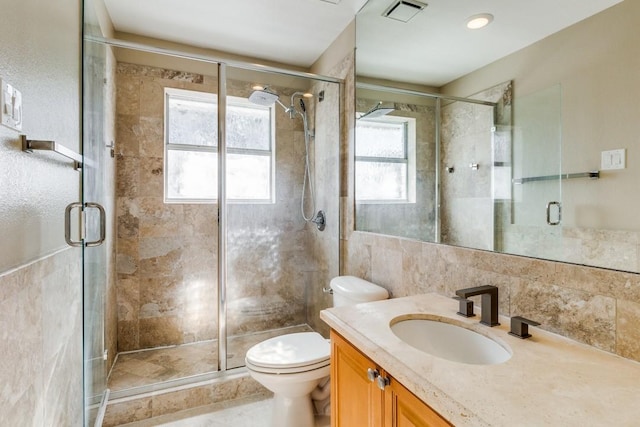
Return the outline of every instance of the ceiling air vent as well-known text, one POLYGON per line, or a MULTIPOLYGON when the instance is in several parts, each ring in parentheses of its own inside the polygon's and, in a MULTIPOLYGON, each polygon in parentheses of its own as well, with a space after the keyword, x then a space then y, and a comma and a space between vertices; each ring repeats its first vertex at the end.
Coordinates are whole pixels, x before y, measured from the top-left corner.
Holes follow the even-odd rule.
POLYGON ((426 7, 428 4, 413 0, 397 0, 392 3, 385 11, 382 16, 392 19, 404 22, 407 22, 426 7))

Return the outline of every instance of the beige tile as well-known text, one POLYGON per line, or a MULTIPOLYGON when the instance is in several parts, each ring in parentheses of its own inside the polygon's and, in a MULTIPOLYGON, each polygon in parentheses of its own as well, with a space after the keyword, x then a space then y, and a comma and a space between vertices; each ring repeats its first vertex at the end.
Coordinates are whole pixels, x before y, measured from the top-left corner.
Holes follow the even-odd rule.
POLYGON ((139 343, 139 328, 138 319, 130 321, 119 320, 117 325, 118 333, 118 351, 130 351, 135 350, 140 348, 139 343))
POLYGON ((149 398, 137 399, 121 403, 109 404, 107 407, 103 424, 104 427, 112 427, 131 422, 149 418, 152 416, 152 397, 147 397, 149 398))
POLYGON ((140 196, 153 197, 164 197, 164 173, 163 175, 164 163, 162 157, 142 157, 138 165, 139 171, 139 186, 138 193, 140 196))
POLYGON ((181 330, 181 321, 180 317, 174 316, 167 316, 165 317, 143 318, 139 319, 139 344, 141 348, 145 348, 169 345, 181 344, 183 338, 181 330))
POLYGON ((118 106, 119 111, 117 116, 116 129, 115 151, 120 158, 120 156, 131 157, 139 157, 140 153, 140 138, 142 135, 142 129, 140 126, 140 119, 138 115, 127 112, 129 108, 128 106, 118 106), (120 112, 123 108, 125 112, 120 112))
POLYGON ((622 300, 617 300, 617 326, 616 353, 624 357, 640 361, 640 330, 637 325, 640 325, 640 304, 633 302, 622 300))
POLYGON ((611 352, 615 351, 616 304, 613 298, 590 294, 585 292, 542 283, 522 280, 518 283, 514 283, 511 288, 511 316, 519 315, 540 322, 543 329, 563 335, 580 342, 611 352))

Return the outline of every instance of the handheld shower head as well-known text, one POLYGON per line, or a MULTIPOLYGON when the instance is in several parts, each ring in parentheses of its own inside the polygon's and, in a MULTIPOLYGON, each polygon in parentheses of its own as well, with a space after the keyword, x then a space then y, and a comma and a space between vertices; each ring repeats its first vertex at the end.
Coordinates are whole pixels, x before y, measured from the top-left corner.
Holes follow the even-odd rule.
POLYGON ((303 99, 300 99, 299 102, 300 103, 300 107, 303 113, 306 113, 306 107, 304 102, 303 99))

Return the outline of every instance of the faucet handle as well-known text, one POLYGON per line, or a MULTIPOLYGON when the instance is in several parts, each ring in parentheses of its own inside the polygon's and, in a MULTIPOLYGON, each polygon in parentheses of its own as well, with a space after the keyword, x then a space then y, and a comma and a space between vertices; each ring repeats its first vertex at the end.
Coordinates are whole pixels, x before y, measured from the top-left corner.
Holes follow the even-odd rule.
POLYGON ((511 318, 511 329, 509 335, 524 339, 531 337, 532 335, 528 333, 528 326, 539 326, 541 323, 519 316, 515 316, 511 318))
POLYGON ((459 310, 456 314, 460 315, 464 317, 475 317, 474 310, 473 301, 462 297, 457 296, 452 298, 459 301, 459 310))

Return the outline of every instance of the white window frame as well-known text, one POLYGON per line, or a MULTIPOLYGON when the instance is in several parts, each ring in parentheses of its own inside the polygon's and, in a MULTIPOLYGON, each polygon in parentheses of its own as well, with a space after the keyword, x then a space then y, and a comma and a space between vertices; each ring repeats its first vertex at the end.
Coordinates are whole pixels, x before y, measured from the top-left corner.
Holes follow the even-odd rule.
MULTIPOLYGON (((361 204, 405 204, 416 203, 416 118, 396 116, 383 116, 378 118, 362 120, 364 123, 369 122, 375 122, 389 124, 404 125, 404 158, 392 157, 364 156, 355 156, 356 168, 355 172, 357 175, 357 162, 399 163, 404 163, 407 170, 406 191, 406 198, 400 199, 358 199, 356 190, 356 203, 361 204)), ((358 144, 358 140, 356 135, 356 144, 358 144)))
MULTIPOLYGON (((170 178, 167 165, 168 161, 169 150, 180 151, 218 153, 218 146, 208 146, 185 144, 170 144, 169 139, 169 97, 177 97, 190 100, 217 104, 217 94, 197 91, 165 87, 164 92, 164 203, 177 204, 214 204, 218 202, 218 198, 169 198, 167 194, 168 184, 170 178)), ((276 199, 275 180, 276 143, 275 136, 276 132, 275 123, 275 106, 260 106, 250 102, 247 98, 227 96, 227 106, 236 106, 249 107, 258 110, 268 110, 270 119, 270 150, 232 148, 226 147, 227 154, 239 154, 270 157, 269 191, 270 195, 265 199, 236 199, 228 198, 228 203, 239 204, 274 204, 276 199)))

